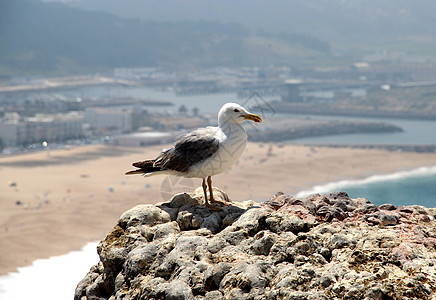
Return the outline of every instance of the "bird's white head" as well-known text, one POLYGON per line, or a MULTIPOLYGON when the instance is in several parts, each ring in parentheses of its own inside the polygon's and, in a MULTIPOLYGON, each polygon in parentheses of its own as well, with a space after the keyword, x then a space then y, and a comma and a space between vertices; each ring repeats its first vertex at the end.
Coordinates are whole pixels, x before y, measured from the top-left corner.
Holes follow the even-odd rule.
POLYGON ((262 122, 261 117, 255 114, 249 113, 245 108, 238 104, 234 103, 227 103, 223 105, 218 114, 218 121, 219 125, 223 125, 228 122, 240 124, 246 120, 250 120, 256 122, 262 122))

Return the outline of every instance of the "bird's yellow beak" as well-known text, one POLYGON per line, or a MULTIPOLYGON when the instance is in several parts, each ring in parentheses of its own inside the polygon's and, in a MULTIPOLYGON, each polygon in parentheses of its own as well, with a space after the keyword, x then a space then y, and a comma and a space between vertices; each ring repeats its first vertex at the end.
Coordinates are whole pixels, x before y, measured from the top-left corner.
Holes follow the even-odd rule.
POLYGON ((240 116, 246 119, 246 120, 250 120, 256 122, 262 122, 262 121, 261 117, 255 114, 244 114, 240 116))

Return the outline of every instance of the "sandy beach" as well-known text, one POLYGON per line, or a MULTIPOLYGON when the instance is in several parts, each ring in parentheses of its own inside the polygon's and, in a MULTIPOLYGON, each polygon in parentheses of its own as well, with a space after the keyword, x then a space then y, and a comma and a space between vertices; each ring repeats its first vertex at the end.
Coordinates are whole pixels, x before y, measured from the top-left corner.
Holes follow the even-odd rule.
MULTIPOLYGON (((132 162, 155 157, 163 147, 125 148, 106 145, 93 145, 66 149, 0 157, 0 259, 0 276, 12 271, 19 267, 29 265, 33 260, 62 254, 79 249, 88 242, 102 239, 123 212, 137 204, 154 203, 167 200, 175 193, 192 191, 201 185, 201 179, 180 179, 175 177, 157 176, 144 179, 140 176, 125 176, 124 172, 130 170, 132 162)), ((254 200, 259 202, 269 199, 274 193, 281 191, 287 194, 293 194, 319 184, 346 179, 359 179, 375 174, 384 174, 426 166, 436 165, 436 153, 389 152, 381 150, 312 147, 289 145, 261 144, 249 143, 242 157, 228 173, 214 176, 214 185, 226 191, 233 201, 254 200)))

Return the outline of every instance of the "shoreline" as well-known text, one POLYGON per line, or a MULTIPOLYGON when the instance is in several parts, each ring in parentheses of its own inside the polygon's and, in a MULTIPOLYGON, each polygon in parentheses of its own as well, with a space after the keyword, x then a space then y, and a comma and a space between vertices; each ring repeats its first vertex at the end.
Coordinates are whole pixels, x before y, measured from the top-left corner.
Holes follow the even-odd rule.
POLYGON ((339 148, 343 148, 366 149, 374 149, 390 151, 392 152, 397 151, 411 152, 418 153, 436 153, 436 144, 360 144, 342 143, 344 144, 336 143, 318 143, 320 144, 314 143, 303 143, 300 145, 311 147, 320 147, 339 148))
POLYGON ((399 111, 391 110, 361 109, 355 107, 353 108, 329 107, 325 105, 320 106, 318 103, 313 104, 311 103, 288 103, 283 101, 272 104, 273 108, 283 113, 296 114, 308 114, 324 116, 346 116, 372 118, 376 119, 381 118, 388 118, 410 120, 436 120, 436 111, 422 111, 416 110, 411 112, 410 110, 403 110, 399 111))
POLYGON ((409 170, 401 171, 385 174, 376 174, 369 176, 365 178, 359 178, 348 180, 344 180, 333 182, 323 184, 314 186, 310 189, 299 191, 295 196, 296 198, 305 197, 311 194, 318 193, 326 193, 332 190, 338 191, 346 187, 352 187, 357 185, 377 183, 384 182, 394 181, 402 179, 424 176, 427 176, 436 174, 436 165, 428 165, 409 170))
POLYGON ((98 241, 86 243, 80 250, 76 250, 57 256, 53 256, 46 259, 38 259, 34 261, 29 266, 21 267, 15 272, 0 276, 0 299, 42 299, 49 300, 70 299, 74 292, 77 284, 87 273, 92 266, 98 263, 99 258, 95 250, 98 244, 98 241), (22 290, 23 283, 27 288, 22 290), (61 276, 62 280, 58 280, 61 276))
MULTIPOLYGON (((145 179, 140 176, 124 176, 124 172, 130 169, 132 161, 155 157, 164 146, 154 146, 139 148, 116 147, 107 145, 90 145, 67 150, 54 150, 47 153, 30 153, 8 157, 0 157, 0 182, 2 189, 0 205, 0 238, 5 241, 0 253, 0 275, 5 275, 40 258, 46 258, 81 249, 86 243, 102 239, 124 211, 138 204, 161 202, 179 192, 190 192, 200 186, 200 179, 185 179, 156 176, 145 179), (14 188, 7 184, 12 181, 17 181, 14 188), (20 200, 23 204, 17 205, 20 200)), ((377 174, 387 174, 436 164, 436 153, 392 152, 376 149, 327 148, 289 144, 283 145, 249 143, 241 158, 229 172, 214 177, 214 185, 225 190, 233 201, 254 200, 265 201, 280 191, 293 194, 324 183, 363 178, 377 174)))

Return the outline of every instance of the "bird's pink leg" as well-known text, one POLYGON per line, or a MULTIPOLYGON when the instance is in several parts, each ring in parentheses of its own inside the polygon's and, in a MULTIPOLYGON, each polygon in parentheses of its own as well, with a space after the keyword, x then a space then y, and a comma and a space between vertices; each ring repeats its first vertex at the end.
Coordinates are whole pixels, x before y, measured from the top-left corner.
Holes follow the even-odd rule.
POLYGON ((213 203, 222 205, 227 206, 231 205, 231 204, 225 201, 215 200, 213 196, 213 190, 211 176, 208 176, 207 179, 209 189, 210 197, 209 199, 211 204, 213 203))

